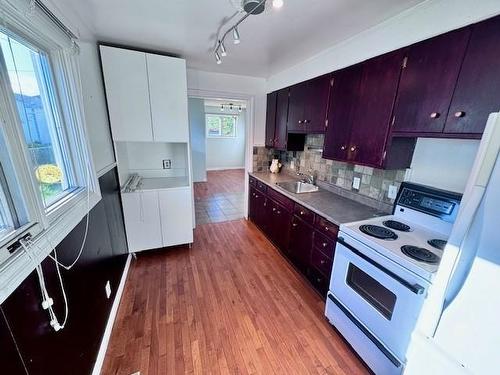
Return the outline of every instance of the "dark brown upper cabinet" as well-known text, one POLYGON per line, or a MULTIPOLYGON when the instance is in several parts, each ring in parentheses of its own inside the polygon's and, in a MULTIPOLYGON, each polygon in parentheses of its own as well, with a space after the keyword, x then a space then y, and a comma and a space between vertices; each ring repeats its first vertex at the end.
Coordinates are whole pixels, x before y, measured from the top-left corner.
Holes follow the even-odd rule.
POLYGON ((274 147, 275 138, 276 120, 277 95, 277 91, 267 94, 266 120, 265 137, 265 146, 270 148, 274 147))
POLYGON ((294 133, 325 133, 325 128, 331 82, 331 74, 327 74, 290 87, 288 126, 288 131, 294 133))
POLYGON ((358 96, 353 119, 353 125, 348 150, 348 160, 355 163, 378 167, 383 167, 388 153, 392 150, 386 149, 391 125, 391 119, 398 88, 398 84, 404 58, 403 51, 395 51, 369 60, 363 63, 363 67, 358 96))
POLYGON ((274 93, 268 94, 268 103, 272 104, 267 108, 266 123, 266 146, 275 148, 277 150, 286 151, 302 151, 304 148, 305 138, 305 134, 288 134, 287 128, 289 101, 289 89, 285 88, 274 93), (272 121, 274 116, 274 136, 272 146, 270 140, 273 126, 272 121), (274 94, 276 95, 276 106, 273 105, 274 99, 269 97, 274 94), (275 108, 275 115, 272 114, 273 108, 275 108), (268 124, 267 121, 271 121, 268 124))
POLYGON ((470 27, 450 32, 416 44, 408 48, 399 87, 394 116, 394 131, 405 133, 442 133, 462 63, 470 37, 470 27))
POLYGON ((453 97, 444 130, 445 133, 468 134, 479 139, 483 131, 489 114, 500 109, 499 99, 500 87, 500 17, 496 17, 472 26, 472 32, 453 97))
POLYGON ((350 139, 354 110, 357 102, 359 86, 362 70, 362 65, 358 64, 335 72, 333 76, 333 84, 330 95, 327 124, 323 152, 323 158, 341 160, 347 160, 347 151, 350 139))

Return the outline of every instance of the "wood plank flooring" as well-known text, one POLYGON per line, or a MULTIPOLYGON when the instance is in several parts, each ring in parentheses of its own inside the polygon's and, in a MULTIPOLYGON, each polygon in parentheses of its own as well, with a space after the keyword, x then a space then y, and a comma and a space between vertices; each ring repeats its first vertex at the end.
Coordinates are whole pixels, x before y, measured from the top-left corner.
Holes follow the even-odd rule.
POLYGON ((150 253, 144 253, 132 264, 106 356, 102 374, 131 374, 138 371, 142 374, 364 374, 368 372, 351 350, 324 318, 324 302, 286 261, 253 224, 244 220, 202 225, 195 230, 195 241, 192 249, 181 247, 150 253))
POLYGON ((194 195, 195 199, 212 197, 215 195, 223 193, 238 193, 244 191, 245 173, 245 169, 235 169, 233 170, 207 171, 207 182, 198 182, 194 183, 194 195))

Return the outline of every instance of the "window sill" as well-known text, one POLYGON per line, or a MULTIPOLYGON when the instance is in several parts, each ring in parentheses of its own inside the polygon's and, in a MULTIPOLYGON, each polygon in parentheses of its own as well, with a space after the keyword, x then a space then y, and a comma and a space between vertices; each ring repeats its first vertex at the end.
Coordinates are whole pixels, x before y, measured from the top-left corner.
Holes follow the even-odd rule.
POLYGON ((57 246, 78 224, 93 207, 100 201, 101 197, 99 193, 92 192, 90 195, 88 211, 87 210, 87 195, 86 191, 82 191, 75 195, 74 199, 67 206, 62 214, 51 222, 49 227, 32 239, 36 246, 34 246, 32 252, 35 264, 30 258, 23 249, 16 251, 9 260, 0 266, 0 304, 4 302, 15 289, 34 271, 35 267, 45 259, 49 255, 52 250, 52 246, 57 246))

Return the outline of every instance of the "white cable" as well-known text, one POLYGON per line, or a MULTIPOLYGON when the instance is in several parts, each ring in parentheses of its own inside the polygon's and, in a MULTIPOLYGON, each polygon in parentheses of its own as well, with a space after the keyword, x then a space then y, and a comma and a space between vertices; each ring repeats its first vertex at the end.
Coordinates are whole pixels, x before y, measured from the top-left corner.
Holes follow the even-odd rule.
POLYGON ((63 283, 58 261, 57 260, 57 253, 55 249, 54 250, 54 260, 58 277, 60 284, 64 302, 65 306, 65 314, 63 322, 61 326, 62 330, 65 326, 68 319, 69 311, 69 307, 66 292, 63 283))
MULTIPOLYGON (((88 234, 89 225, 90 211, 90 165, 87 165, 86 183, 87 187, 87 207, 86 222, 84 235, 80 249, 74 261, 69 265, 63 264, 57 260, 57 258, 49 254, 49 257, 54 261, 60 266, 67 270, 71 270, 74 266, 79 260, 83 252, 86 242, 88 234)), ((47 241, 55 254, 55 247, 51 244, 49 239, 47 237, 47 241)))

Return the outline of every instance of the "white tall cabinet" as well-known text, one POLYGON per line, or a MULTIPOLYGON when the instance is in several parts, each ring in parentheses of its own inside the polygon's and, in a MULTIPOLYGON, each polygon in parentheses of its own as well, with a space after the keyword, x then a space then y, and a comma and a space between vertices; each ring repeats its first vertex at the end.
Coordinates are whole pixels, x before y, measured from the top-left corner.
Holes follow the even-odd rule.
POLYGON ((140 184, 132 190, 122 190, 122 201, 129 251, 134 252, 183 244, 193 243, 193 197, 189 137, 186 66, 185 60, 178 58, 111 46, 99 45, 110 121, 121 185, 124 185, 132 174, 137 174, 142 177, 140 184), (163 159, 171 159, 173 155, 182 160, 171 160, 178 168, 163 169, 163 159))

